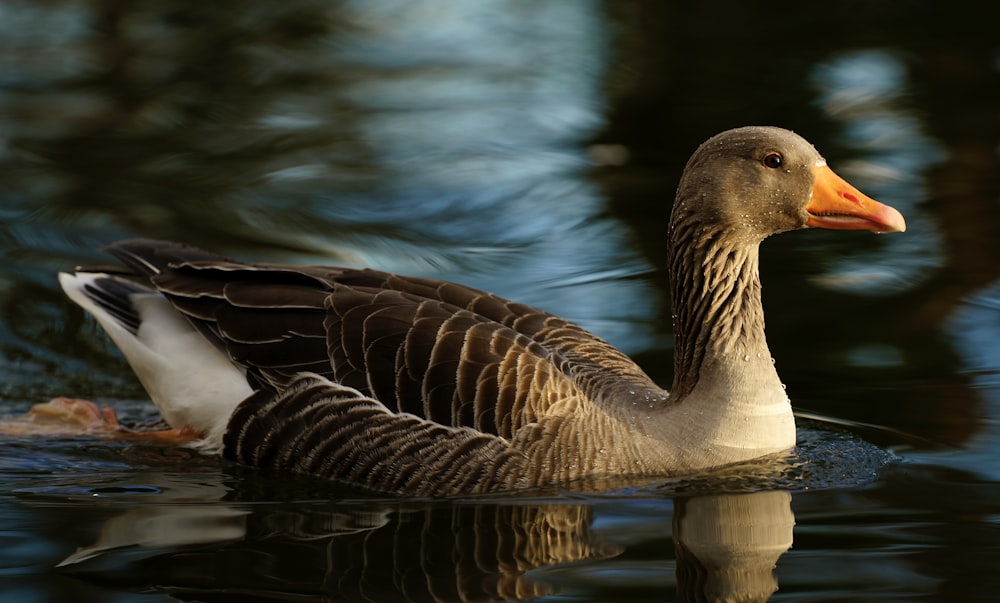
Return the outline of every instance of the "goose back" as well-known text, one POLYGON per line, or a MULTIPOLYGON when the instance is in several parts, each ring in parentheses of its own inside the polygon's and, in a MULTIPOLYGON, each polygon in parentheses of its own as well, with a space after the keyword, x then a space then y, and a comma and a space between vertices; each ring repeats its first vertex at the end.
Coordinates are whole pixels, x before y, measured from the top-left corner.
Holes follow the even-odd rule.
POLYGON ((245 369, 252 387, 278 393, 302 372, 314 373, 376 399, 390 411, 409 413, 445 426, 474 428, 480 432, 510 439, 524 425, 534 423, 557 403, 595 404, 607 411, 628 392, 661 391, 634 362, 605 341, 570 322, 540 310, 477 289, 435 279, 408 277, 367 269, 241 263, 180 244, 139 239, 115 243, 108 250, 136 271, 148 276, 155 287, 216 346, 245 369))

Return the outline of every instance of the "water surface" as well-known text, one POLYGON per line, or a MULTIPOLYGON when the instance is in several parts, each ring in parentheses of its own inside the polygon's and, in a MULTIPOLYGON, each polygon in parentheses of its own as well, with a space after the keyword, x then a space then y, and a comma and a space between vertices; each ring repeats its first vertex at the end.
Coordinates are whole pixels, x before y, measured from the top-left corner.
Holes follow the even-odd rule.
POLYGON ((769 344, 796 409, 826 424, 802 421, 798 453, 693 479, 600 485, 511 497, 449 501, 374 499, 338 485, 247 470, 186 450, 94 438, 7 438, 0 443, 0 591, 5 601, 348 600, 713 600, 739 594, 749 600, 987 601, 999 590, 1000 248, 997 8, 908 2, 786 8, 737 3, 444 0, 190 4, 165 0, 134 5, 94 0, 63 0, 44 3, 0 2, 0 412, 11 417, 55 395, 72 395, 114 405, 127 423, 156 420, 150 402, 99 329, 58 292, 54 274, 73 265, 109 262, 97 249, 110 240, 137 235, 181 240, 250 259, 351 264, 453 279, 556 312, 586 326, 632 354, 660 384, 671 383, 671 339, 664 253, 667 215, 679 172, 696 144, 722 129, 749 124, 781 125, 802 133, 852 184, 903 211, 909 227, 904 235, 799 231, 767 241, 761 251, 769 344))

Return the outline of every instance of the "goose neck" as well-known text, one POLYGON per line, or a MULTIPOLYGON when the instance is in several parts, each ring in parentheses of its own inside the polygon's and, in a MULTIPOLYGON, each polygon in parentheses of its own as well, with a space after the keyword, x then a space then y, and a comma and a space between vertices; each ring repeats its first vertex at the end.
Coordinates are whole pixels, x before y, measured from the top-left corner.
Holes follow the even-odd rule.
POLYGON ((672 395, 676 401, 681 399, 707 380, 735 384, 743 383, 753 387, 761 381, 773 381, 780 386, 773 367, 765 336, 758 262, 758 241, 742 241, 725 230, 695 224, 693 228, 672 227, 671 236, 670 260, 675 342, 675 372, 672 395))

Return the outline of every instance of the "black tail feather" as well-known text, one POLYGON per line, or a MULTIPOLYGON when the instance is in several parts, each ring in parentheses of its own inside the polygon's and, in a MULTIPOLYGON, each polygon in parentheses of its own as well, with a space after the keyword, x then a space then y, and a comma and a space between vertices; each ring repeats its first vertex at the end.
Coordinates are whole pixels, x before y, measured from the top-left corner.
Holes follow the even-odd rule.
POLYGON ((152 293, 152 290, 129 281, 111 277, 96 278, 92 283, 85 284, 82 290, 88 297, 104 310, 122 326, 134 335, 138 333, 141 319, 132 301, 131 296, 138 293, 145 294, 152 293))

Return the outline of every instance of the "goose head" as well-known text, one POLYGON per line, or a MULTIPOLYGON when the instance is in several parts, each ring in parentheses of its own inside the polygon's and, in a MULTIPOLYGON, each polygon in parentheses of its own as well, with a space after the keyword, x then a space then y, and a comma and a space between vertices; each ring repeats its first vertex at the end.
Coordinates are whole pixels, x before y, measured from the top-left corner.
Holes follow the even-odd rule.
POLYGON ((770 235, 803 228, 822 228, 842 230, 865 230, 879 233, 905 231, 905 221, 899 212, 870 198, 845 181, 830 169, 823 158, 811 144, 793 132, 775 127, 743 127, 718 134, 701 145, 688 161, 679 186, 671 220, 673 237, 675 224, 692 221, 702 225, 701 232, 729 238, 735 243, 755 244, 770 235))

